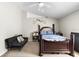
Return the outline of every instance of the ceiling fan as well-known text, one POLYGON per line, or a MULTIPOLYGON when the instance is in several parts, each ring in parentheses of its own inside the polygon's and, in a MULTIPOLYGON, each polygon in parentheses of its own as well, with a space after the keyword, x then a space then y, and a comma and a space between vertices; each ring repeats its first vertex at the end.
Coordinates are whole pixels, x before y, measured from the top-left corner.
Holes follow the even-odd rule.
POLYGON ((51 6, 49 3, 45 2, 36 2, 33 4, 29 6, 31 7, 36 6, 40 7, 44 7, 44 6, 48 7, 52 7, 51 6))
POLYGON ((28 7, 36 7, 39 11, 43 9, 44 8, 51 8, 51 5, 49 3, 45 2, 37 2, 33 4, 28 7))

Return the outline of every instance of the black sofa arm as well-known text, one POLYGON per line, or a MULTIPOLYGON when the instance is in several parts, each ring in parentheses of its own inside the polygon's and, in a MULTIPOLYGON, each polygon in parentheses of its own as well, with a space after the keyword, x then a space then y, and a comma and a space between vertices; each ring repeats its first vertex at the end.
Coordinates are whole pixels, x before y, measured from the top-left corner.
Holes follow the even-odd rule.
POLYGON ((9 43, 7 38, 5 41, 5 48, 8 48, 9 47, 9 43))

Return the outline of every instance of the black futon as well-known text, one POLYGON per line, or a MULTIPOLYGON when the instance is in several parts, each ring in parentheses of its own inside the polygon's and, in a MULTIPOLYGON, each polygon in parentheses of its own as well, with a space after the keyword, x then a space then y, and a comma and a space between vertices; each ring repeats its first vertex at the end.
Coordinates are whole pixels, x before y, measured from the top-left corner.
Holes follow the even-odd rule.
POLYGON ((21 48, 28 42, 28 38, 27 37, 23 37, 22 35, 18 35, 16 36, 14 36, 6 39, 5 41, 5 45, 7 49, 12 48, 21 48), (17 37, 21 36, 25 39, 23 40, 25 41, 20 42, 22 43, 18 42, 17 37))

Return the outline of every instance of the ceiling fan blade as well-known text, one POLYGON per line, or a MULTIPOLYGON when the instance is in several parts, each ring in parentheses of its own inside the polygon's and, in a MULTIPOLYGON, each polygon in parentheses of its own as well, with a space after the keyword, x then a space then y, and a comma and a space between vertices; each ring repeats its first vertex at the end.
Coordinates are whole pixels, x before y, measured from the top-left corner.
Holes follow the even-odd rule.
POLYGON ((30 7, 34 7, 38 5, 38 3, 36 3, 29 6, 30 7))
POLYGON ((51 8, 52 7, 50 3, 45 3, 47 2, 43 3, 46 5, 43 5, 49 8, 51 8))

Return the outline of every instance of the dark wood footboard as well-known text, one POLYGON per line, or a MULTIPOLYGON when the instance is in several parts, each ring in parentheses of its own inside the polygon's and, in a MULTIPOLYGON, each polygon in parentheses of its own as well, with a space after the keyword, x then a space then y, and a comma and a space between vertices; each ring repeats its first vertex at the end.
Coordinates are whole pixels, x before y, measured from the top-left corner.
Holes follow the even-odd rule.
POLYGON ((44 52, 48 52, 46 51, 50 52, 54 52, 55 50, 55 52, 60 51, 69 51, 69 41, 62 41, 64 42, 60 41, 55 41, 51 42, 53 41, 48 41, 42 40, 43 42, 42 43, 42 47, 44 47, 43 50, 44 52))
POLYGON ((53 42, 52 41, 45 41, 45 40, 41 40, 41 42, 40 42, 40 51, 39 51, 39 55, 42 56, 42 54, 44 54, 44 53, 67 53, 71 55, 74 56, 74 49, 73 49, 72 41, 70 40, 70 41, 53 41, 53 42), (71 41, 71 42, 70 41, 71 41))

